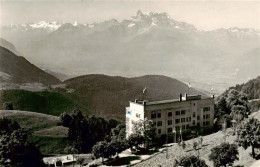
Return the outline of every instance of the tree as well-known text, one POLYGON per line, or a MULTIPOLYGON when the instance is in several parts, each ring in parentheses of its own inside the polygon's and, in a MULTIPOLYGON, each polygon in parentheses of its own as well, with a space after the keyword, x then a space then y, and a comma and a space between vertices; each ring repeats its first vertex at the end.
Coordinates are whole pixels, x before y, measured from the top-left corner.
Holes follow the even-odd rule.
POLYGON ((248 119, 241 123, 238 127, 237 133, 238 137, 238 142, 240 147, 241 146, 245 149, 247 149, 250 145, 252 148, 252 155, 254 159, 255 157, 255 148, 260 148, 260 121, 254 118, 250 118, 252 119, 248 119))
POLYGON ((72 119, 72 117, 68 114, 64 112, 65 113, 62 113, 60 117, 61 123, 64 127, 69 127, 70 123, 72 119))
POLYGON ((205 161, 200 159, 197 157, 193 155, 189 155, 191 156, 185 156, 181 157, 178 161, 177 159, 176 162, 174 166, 176 167, 180 166, 187 167, 208 167, 208 166, 205 162, 205 161))
POLYGON ((140 134, 136 133, 134 133, 129 136, 127 141, 128 145, 129 148, 132 149, 135 147, 137 149, 139 149, 139 146, 142 144, 144 144, 145 140, 144 136, 140 134))
POLYGON ((13 122, 9 119, 4 117, 3 119, 0 119, 0 136, 4 134, 9 134, 13 132, 15 130, 16 130, 20 129, 20 125, 15 121, 13 122))
POLYGON ((4 109, 7 110, 13 110, 14 108, 12 102, 4 102, 3 106, 4 104, 4 109))
POLYGON ((133 130, 135 134, 142 135, 143 135, 144 139, 144 143, 146 148, 149 148, 150 143, 155 139, 156 133, 156 129, 155 125, 152 121, 152 120, 145 119, 145 120, 136 121, 134 124, 134 130, 133 130))
POLYGON ((210 153, 209 158, 212 162, 213 161, 214 166, 217 167, 221 166, 232 165, 236 159, 237 161, 238 159, 238 149, 237 145, 233 144, 226 143, 222 143, 222 144, 215 147, 211 149, 211 155, 210 153))
POLYGON ((0 166, 12 166, 25 167, 29 166, 34 167, 40 167, 44 166, 44 164, 42 160, 43 156, 35 146, 34 144, 28 141, 28 136, 32 135, 31 134, 28 130, 23 129, 20 129, 16 130, 12 131, 14 132, 2 134, 0 137, 0 166))
POLYGON ((127 143, 125 131, 125 125, 123 125, 119 124, 117 127, 112 129, 111 131, 111 135, 110 140, 112 144, 113 142, 114 148, 115 146, 116 153, 119 153, 123 151, 127 148, 127 143))
POLYGON ((106 141, 103 141, 99 142, 95 145, 94 145, 92 149, 92 153, 95 157, 96 159, 98 158, 102 158, 102 162, 104 161, 106 146, 107 148, 107 143, 106 141))
POLYGON ((80 157, 78 157, 76 161, 78 165, 79 163, 80 166, 81 167, 84 162, 84 158, 80 157))

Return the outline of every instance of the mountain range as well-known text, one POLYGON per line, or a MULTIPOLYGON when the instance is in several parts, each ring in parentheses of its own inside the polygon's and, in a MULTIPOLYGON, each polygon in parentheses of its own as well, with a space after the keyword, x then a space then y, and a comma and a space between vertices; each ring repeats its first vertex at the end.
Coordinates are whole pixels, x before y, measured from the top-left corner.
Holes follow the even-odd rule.
POLYGON ((190 24, 174 20, 166 13, 157 13, 153 12, 145 13, 138 11, 137 14, 130 19, 119 21, 113 19, 103 22, 87 24, 73 23, 44 22, 5 26, 1 28, 1 36, 14 44, 21 55, 25 56, 31 62, 42 68, 68 75, 75 76, 96 73, 129 77, 151 74, 165 75, 179 79, 185 82, 191 82, 196 87, 209 90, 213 84, 216 91, 220 92, 232 85, 243 82, 260 74, 259 64, 260 54, 260 31, 248 28, 238 28, 220 29, 209 31, 200 30, 190 24))

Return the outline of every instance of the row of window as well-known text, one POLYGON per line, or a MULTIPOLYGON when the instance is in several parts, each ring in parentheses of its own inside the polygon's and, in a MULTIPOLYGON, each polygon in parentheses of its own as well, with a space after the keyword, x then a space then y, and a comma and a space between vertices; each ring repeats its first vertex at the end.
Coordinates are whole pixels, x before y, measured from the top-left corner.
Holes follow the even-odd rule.
MULTIPOLYGON (((175 131, 178 132, 181 130, 179 129, 186 130, 184 129, 189 129, 190 127, 190 126, 188 123, 187 125, 177 126, 175 127, 175 131)), ((173 128, 169 127, 171 128, 167 128, 167 133, 173 133, 173 128)), ((162 129, 161 131, 161 129, 157 129, 157 133, 160 134, 161 134, 162 129)))
POLYGON ((209 126, 210 125, 210 121, 205 121, 207 122, 203 122, 203 126, 209 126))
POLYGON ((210 118, 210 114, 205 114, 207 115, 203 115, 203 119, 209 119, 210 118))
POLYGON ((203 113, 204 112, 210 111, 210 107, 204 107, 203 109, 203 113))
MULTIPOLYGON (((156 111, 152 111, 151 114, 151 118, 161 118, 161 110, 154 110, 156 111)), ((189 112, 191 111, 189 110, 181 110, 179 111, 175 111, 175 115, 177 116, 178 115, 184 115, 189 112)), ((172 112, 168 112, 168 117, 172 117, 173 113, 172 112)))
MULTIPOLYGON (((191 122, 191 117, 186 117, 188 118, 175 119, 175 124, 177 124, 187 122, 191 122)), ((155 124, 157 124, 157 126, 162 126, 162 121, 159 121, 155 124)), ((168 120, 168 125, 172 125, 173 121, 172 120, 168 120)))
MULTIPOLYGON (((161 118, 161 110, 154 110, 156 111, 152 111, 151 114, 151 118, 161 118)), ((178 110, 180 111, 175 111, 175 115, 177 116, 181 115, 185 115, 185 114, 190 112, 190 110, 178 110)), ((204 107, 203 109, 203 113, 204 112, 210 111, 210 107, 204 107)), ((172 112, 168 112, 168 117, 172 117, 173 113, 172 112)), ((196 113, 194 111, 193 113, 193 117, 196 117, 196 113)))

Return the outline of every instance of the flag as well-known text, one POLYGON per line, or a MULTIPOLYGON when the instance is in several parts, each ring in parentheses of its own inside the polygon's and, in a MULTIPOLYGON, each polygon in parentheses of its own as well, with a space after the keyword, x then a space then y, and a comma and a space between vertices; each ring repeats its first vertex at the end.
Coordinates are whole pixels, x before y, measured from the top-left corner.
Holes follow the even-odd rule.
POLYGON ((131 112, 133 111, 128 111, 127 114, 131 115, 131 112))
POLYGON ((146 86, 143 90, 143 94, 147 93, 146 92, 146 86))
POLYGON ((214 90, 213 87, 213 85, 210 90, 213 91, 214 90))
POLYGON ((192 87, 189 81, 188 86, 190 89, 192 87))

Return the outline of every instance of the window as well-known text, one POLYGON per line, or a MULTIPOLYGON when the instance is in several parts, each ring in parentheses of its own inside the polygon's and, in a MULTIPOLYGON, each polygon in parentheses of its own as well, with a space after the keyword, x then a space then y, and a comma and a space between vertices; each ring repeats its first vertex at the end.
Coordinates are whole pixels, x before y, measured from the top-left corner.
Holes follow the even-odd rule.
POLYGON ((176 132, 180 131, 180 127, 178 126, 175 127, 176 131, 176 132))
POLYGON ((189 129, 189 124, 187 124, 186 127, 186 129, 189 129))
POLYGON ((172 133, 172 128, 167 128, 167 132, 170 133, 172 133))
POLYGON ((161 118, 161 110, 158 110, 157 113, 157 118, 161 118))
POLYGON ((158 134, 161 134, 161 129, 158 129, 158 134))
POLYGON ((185 122, 185 118, 181 118, 181 122, 185 122))
POLYGON ((182 130, 185 130, 185 125, 182 125, 182 130))
POLYGON ((210 118, 210 114, 205 114, 207 115, 203 115, 203 119, 209 119, 210 118))
POLYGON ((187 117, 186 120, 186 122, 190 122, 191 121, 191 117, 187 117))
POLYGON ((172 125, 172 120, 168 120, 168 125, 172 125))
POLYGON ((168 112, 168 117, 172 117, 172 112, 168 112))
POLYGON ((194 111, 193 113, 193 117, 196 117, 196 113, 194 111))
POLYGON ((203 109, 203 113, 204 112, 210 111, 210 107, 204 107, 203 109))
POLYGON ((185 115, 186 111, 185 110, 181 110, 181 115, 185 115))
POLYGON ((210 124, 210 122, 208 121, 204 122, 203 121, 203 126, 209 126, 210 124))
POLYGON ((175 115, 180 115, 180 111, 175 111, 175 115))
POLYGON ((197 116, 197 120, 200 120, 200 116, 197 116))
POLYGON ((151 114, 151 118, 153 118, 151 119, 156 118, 156 111, 152 111, 151 114))
POLYGON ((192 123, 193 125, 194 127, 195 125, 195 121, 194 119, 192 123))
POLYGON ((200 127, 200 123, 197 123, 197 127, 200 127))
POLYGON ((157 124, 157 126, 162 126, 162 121, 158 121, 157 124))
POLYGON ((136 117, 139 118, 140 118, 141 114, 136 113, 136 117))
POLYGON ((175 119, 175 123, 177 124, 180 123, 180 119, 175 119))

